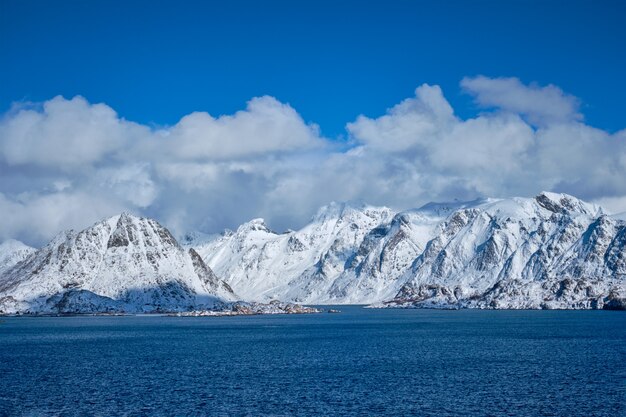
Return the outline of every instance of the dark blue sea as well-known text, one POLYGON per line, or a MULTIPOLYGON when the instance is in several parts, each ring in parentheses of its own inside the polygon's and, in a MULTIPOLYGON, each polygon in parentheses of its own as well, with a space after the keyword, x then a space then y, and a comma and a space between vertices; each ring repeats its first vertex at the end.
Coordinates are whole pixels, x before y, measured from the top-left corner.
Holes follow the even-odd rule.
POLYGON ((0 416, 25 416, 391 416, 626 416, 626 313, 603 311, 491 311, 377 310, 341 306, 342 314, 185 318, 163 317, 104 317, 0 318, 0 416))

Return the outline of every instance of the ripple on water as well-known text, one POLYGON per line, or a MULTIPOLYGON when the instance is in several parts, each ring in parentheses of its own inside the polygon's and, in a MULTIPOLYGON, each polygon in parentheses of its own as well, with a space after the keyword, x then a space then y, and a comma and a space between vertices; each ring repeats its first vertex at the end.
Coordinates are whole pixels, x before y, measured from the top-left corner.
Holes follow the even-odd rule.
POLYGON ((467 311, 375 310, 341 306, 342 314, 203 318, 133 317, 8 318, 0 326, 0 415, 48 416, 119 415, 131 416, 280 415, 435 415, 608 416, 625 415, 626 347, 626 315, 619 312, 581 311, 467 311))

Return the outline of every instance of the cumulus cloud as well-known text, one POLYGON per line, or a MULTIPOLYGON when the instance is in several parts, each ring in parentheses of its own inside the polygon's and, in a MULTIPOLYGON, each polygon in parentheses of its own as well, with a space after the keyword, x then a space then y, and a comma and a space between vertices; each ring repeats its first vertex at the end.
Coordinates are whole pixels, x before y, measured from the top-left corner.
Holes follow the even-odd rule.
POLYGON ((401 152, 420 145, 428 145, 429 141, 436 140, 439 134, 454 121, 453 110, 445 99, 439 86, 430 86, 425 84, 416 89, 414 98, 407 99, 387 111, 387 114, 376 119, 371 119, 361 115, 352 123, 348 123, 347 128, 350 134, 361 142, 382 151, 394 151, 401 152))
POLYGON ((84 191, 74 192, 61 191, 54 193, 24 193, 18 196, 10 196, 0 193, 0 212, 3 216, 0 220, 0 241, 12 238, 17 238, 31 244, 39 245, 44 243, 62 230, 73 229, 79 230, 90 225, 99 219, 114 215, 127 208, 115 201, 97 195, 89 194, 84 191))
POLYGON ((581 120, 582 116, 578 111, 580 102, 576 97, 566 94, 559 88, 553 85, 542 87, 535 84, 525 85, 517 78, 490 78, 483 76, 467 77, 461 81, 461 85, 465 91, 473 95, 479 105, 487 107, 494 107, 527 117, 530 122, 539 125, 544 125, 556 122, 568 122, 574 120, 581 120))
MULTIPOLYGON (((402 154, 381 156, 382 146, 376 156, 408 171, 394 174, 400 178, 412 178, 412 184, 432 184, 427 191, 433 199, 467 195, 492 196, 531 195, 541 190, 558 190, 591 199, 606 195, 623 195, 626 191, 623 184, 626 141, 622 131, 614 135, 581 123, 582 116, 577 113, 578 100, 565 94, 555 86, 540 87, 536 85, 527 86, 514 78, 497 78, 476 77, 463 79, 461 85, 467 91, 475 95, 478 102, 495 109, 466 120, 451 117, 451 111, 442 111, 439 118, 433 117, 433 112, 422 97, 422 90, 426 88, 437 97, 435 101, 447 103, 440 90, 425 86, 418 88, 416 96, 387 111, 385 115, 373 119, 362 116, 347 126, 354 139, 372 149, 373 138, 385 138, 402 144, 402 154)), ((408 193, 421 202, 425 194, 408 193)), ((385 149, 391 154, 393 147, 389 146, 385 149)))
POLYGON ((91 164, 127 147, 132 141, 148 133, 148 128, 119 118, 115 111, 105 104, 91 104, 78 95, 69 101, 59 96, 43 103, 39 108, 24 105, 14 107, 0 122, 0 152, 4 160, 11 165, 30 164, 67 170, 91 164))
POLYGON ((323 144, 319 137, 319 128, 315 125, 307 125, 296 111, 290 106, 282 103, 272 97, 266 96, 252 99, 248 102, 246 110, 237 112, 233 115, 226 115, 215 118, 207 113, 196 112, 182 118, 178 124, 160 132, 164 138, 168 148, 177 156, 184 159, 223 159, 257 155, 270 152, 284 152, 314 148, 323 144))
POLYGON ((415 207, 433 200, 470 199, 482 196, 531 196, 543 190, 566 192, 605 204, 614 212, 626 211, 626 130, 612 134, 585 124, 579 112, 579 101, 554 86, 525 85, 515 78, 472 77, 461 80, 461 87, 486 109, 475 117, 459 119, 439 87, 422 84, 413 95, 376 117, 360 116, 346 125, 350 148, 338 147, 333 140, 322 137, 316 124, 306 123, 293 107, 267 96, 252 99, 244 109, 231 115, 213 116, 206 113, 192 113, 171 127, 153 128, 124 120, 105 104, 91 104, 79 96, 69 100, 59 97, 38 105, 18 105, 0 118, 0 239, 15 238, 39 245, 64 228, 80 228, 123 209, 157 218, 177 233, 197 229, 211 233, 262 216, 277 230, 301 226, 322 205, 334 200, 359 200, 400 209, 415 207))
POLYGON ((123 165, 112 167, 108 167, 98 170, 95 175, 96 184, 96 188, 103 190, 109 190, 118 197, 120 201, 124 201, 140 208, 144 208, 150 206, 154 201, 158 195, 158 188, 152 177, 150 166, 145 163, 135 163, 137 164, 123 165))

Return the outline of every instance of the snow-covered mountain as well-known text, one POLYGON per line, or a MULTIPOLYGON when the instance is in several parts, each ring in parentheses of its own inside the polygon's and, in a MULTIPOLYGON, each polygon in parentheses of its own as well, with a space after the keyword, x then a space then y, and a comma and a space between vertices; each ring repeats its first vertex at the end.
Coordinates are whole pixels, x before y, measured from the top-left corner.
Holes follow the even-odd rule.
POLYGON ((598 207, 564 194, 542 193, 534 198, 490 199, 442 204, 430 203, 421 208, 396 213, 389 209, 362 205, 332 204, 321 209, 308 225, 300 230, 277 234, 258 218, 220 236, 190 235, 185 244, 194 248, 213 270, 246 299, 261 301, 273 299, 312 303, 380 303, 390 306, 516 308, 594 308, 623 306, 626 295, 626 223, 618 218, 608 216, 598 207))
POLYGON ((180 245, 169 231, 155 221, 124 214, 106 219, 79 233, 69 231, 60 234, 39 251, 13 240, 0 244, 0 312, 132 312, 185 311, 233 307, 235 298, 260 302, 275 300, 312 303, 354 303, 401 307, 554 308, 626 308, 626 221, 605 214, 601 208, 564 194, 543 193, 534 198, 486 199, 468 202, 432 203, 417 209, 398 212, 382 207, 333 203, 320 209, 308 225, 297 231, 276 233, 258 218, 220 235, 187 234, 180 245))
POLYGON ((264 302, 274 299, 294 301, 325 302, 330 300, 331 287, 368 233, 379 225, 390 221, 393 216, 391 209, 333 203, 320 209, 310 224, 300 230, 279 234, 269 229, 262 219, 256 219, 242 225, 234 232, 228 231, 212 239, 201 237, 199 242, 189 239, 183 239, 190 247, 194 247, 208 265, 245 299, 264 302))
POLYGON ((616 307, 626 298, 626 223, 606 215, 600 208, 567 195, 543 193, 532 199, 492 200, 454 211, 437 225, 436 232, 423 251, 400 278, 404 283, 392 303, 396 305, 488 307, 497 308, 589 308, 616 307))
POLYGON ((68 231, 59 234, 46 246, 29 254, 0 274, 0 313, 21 312, 50 313, 69 312, 133 312, 182 311, 201 308, 211 308, 227 300, 236 299, 232 289, 215 275, 194 250, 181 247, 168 230, 153 220, 122 214, 102 221, 80 232, 68 231))
POLYGON ((13 266, 23 260, 37 250, 19 241, 11 239, 4 242, 0 243, 0 275, 13 266))

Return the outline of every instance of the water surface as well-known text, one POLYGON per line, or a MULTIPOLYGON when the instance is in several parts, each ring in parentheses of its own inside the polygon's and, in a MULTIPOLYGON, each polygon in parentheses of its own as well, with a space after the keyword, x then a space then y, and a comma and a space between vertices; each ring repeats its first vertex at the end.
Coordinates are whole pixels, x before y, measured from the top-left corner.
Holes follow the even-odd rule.
POLYGON ((469 415, 570 416, 626 416, 626 313, 601 311, 493 311, 375 310, 341 306, 342 314, 183 318, 165 317, 104 317, 2 318, 0 325, 0 415, 28 416, 99 416, 310 415, 364 416, 371 415, 465 416, 469 415))

